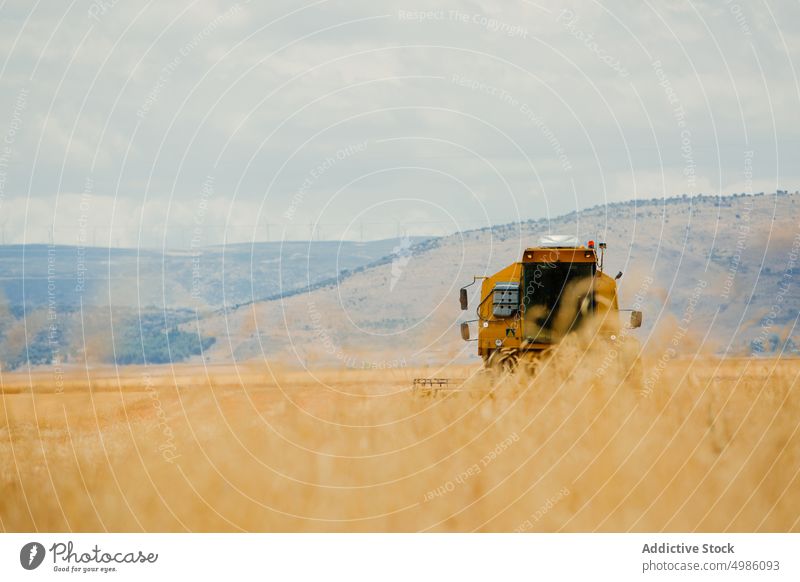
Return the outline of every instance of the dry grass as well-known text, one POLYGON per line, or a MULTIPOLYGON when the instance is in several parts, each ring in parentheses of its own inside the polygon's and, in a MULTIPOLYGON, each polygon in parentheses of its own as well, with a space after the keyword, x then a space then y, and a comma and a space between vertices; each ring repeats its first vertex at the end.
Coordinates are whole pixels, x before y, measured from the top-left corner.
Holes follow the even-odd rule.
MULTIPOLYGON (((294 371, 275 367, 126 369, 121 379, 114 370, 70 373, 57 385, 52 372, 3 376, 0 421, 0 527, 7 531, 241 531, 517 531, 686 531, 799 531, 800 514, 800 400, 796 383, 800 367, 796 361, 757 360, 673 359, 661 368, 657 359, 645 360, 644 375, 654 389, 642 395, 640 381, 625 380, 613 361, 601 374, 602 354, 585 354, 566 345, 533 380, 522 375, 502 378, 492 394, 446 399, 411 399, 407 391, 413 377, 423 375, 468 376, 475 368, 373 371, 336 370, 294 371)), ((487 388, 487 378, 474 378, 467 385, 487 388)))

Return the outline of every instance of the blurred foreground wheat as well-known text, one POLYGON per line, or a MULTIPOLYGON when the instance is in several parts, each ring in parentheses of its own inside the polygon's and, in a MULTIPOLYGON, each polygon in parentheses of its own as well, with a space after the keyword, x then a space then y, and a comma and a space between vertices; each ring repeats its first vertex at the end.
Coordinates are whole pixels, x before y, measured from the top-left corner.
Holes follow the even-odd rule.
POLYGON ((478 376, 466 383, 478 393, 446 399, 411 399, 408 389, 414 375, 469 377, 476 368, 290 371, 266 365, 207 369, 200 367, 134 368, 55 376, 51 373, 4 375, 0 419, 0 527, 7 531, 362 531, 653 531, 800 531, 800 399, 796 385, 800 365, 792 360, 645 359, 641 377, 630 378, 599 355, 570 353, 568 345, 534 377, 518 374, 493 380, 478 376))

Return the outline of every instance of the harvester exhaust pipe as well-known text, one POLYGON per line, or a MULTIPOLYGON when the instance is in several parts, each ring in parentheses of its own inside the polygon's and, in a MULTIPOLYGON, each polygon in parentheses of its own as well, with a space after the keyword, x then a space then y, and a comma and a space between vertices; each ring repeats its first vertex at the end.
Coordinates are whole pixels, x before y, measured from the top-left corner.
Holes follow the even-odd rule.
POLYGON ((607 247, 607 243, 601 241, 598 245, 601 251, 600 261, 599 268, 600 271, 603 272, 604 266, 604 257, 605 251, 607 247))

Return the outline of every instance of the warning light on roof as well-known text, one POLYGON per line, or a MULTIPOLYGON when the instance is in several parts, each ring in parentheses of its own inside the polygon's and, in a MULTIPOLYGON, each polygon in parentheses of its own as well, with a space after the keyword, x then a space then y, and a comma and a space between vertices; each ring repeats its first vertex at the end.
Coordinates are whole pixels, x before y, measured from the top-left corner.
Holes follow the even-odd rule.
POLYGON ((593 240, 589 240, 591 241, 588 241, 588 248, 593 249, 595 245, 595 242, 593 240))

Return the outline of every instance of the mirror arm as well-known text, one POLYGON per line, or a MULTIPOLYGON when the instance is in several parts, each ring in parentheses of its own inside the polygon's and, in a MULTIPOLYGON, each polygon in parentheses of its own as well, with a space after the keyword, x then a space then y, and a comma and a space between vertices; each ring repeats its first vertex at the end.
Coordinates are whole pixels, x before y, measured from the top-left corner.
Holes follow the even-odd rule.
POLYGON ((473 276, 473 281, 470 283, 462 287, 461 289, 465 289, 475 284, 478 280, 487 279, 488 279, 488 276, 473 276))

